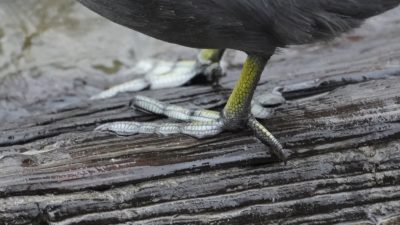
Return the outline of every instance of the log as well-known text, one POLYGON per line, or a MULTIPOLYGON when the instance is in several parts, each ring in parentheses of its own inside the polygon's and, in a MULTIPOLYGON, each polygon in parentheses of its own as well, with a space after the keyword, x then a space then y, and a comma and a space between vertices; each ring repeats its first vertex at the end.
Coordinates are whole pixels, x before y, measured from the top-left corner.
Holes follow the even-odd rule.
MULTIPOLYGON (((293 57, 276 56, 266 72, 258 88, 259 94, 280 84, 285 87, 286 104, 273 108, 271 116, 263 122, 292 153, 286 165, 270 154, 269 148, 255 139, 249 131, 227 132, 212 138, 200 140, 180 135, 160 137, 155 135, 140 135, 125 137, 92 132, 95 126, 106 122, 127 120, 144 121, 165 121, 160 118, 130 109, 127 105, 132 96, 125 94, 109 100, 82 102, 41 115, 3 124, 0 131, 0 224, 66 225, 87 224, 105 225, 118 224, 353 224, 361 225, 372 224, 400 224, 400 70, 395 60, 400 59, 399 30, 382 29, 365 39, 359 36, 347 36, 346 48, 338 46, 331 48, 330 44, 319 44, 314 50, 304 47, 298 49, 293 57)), ((228 75, 218 88, 198 84, 188 87, 144 92, 140 94, 175 104, 219 110, 225 103, 240 71, 232 64, 228 75)), ((393 19, 391 24, 398 24, 398 19, 393 19)))

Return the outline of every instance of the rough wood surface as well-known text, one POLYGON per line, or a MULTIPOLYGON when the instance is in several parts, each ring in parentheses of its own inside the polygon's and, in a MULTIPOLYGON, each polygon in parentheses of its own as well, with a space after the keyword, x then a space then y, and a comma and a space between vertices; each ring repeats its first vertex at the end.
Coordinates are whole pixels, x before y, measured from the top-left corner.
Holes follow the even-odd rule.
MULTIPOLYGON (((385 28, 360 31, 332 44, 334 48, 325 44, 295 50, 292 55, 278 56, 274 58, 259 87, 259 92, 281 84, 287 87, 285 96, 291 101, 274 109, 274 114, 263 123, 294 153, 286 166, 270 155, 267 147, 261 144, 247 131, 221 134, 214 138, 199 140, 184 136, 161 137, 144 135, 121 137, 91 132, 97 124, 110 121, 129 120, 146 121, 160 119, 128 109, 129 94, 104 101, 84 102, 43 115, 1 125, 0 137, 0 224, 55 224, 59 225, 88 224, 104 225, 117 224, 334 224, 400 224, 400 40, 399 16, 391 18, 385 28), (314 81, 316 87, 304 89, 298 84, 306 81, 314 81)), ((198 85, 170 90, 146 91, 141 94, 169 102, 194 107, 221 108, 226 101, 239 71, 233 65, 228 77, 222 81, 223 89, 198 85)))

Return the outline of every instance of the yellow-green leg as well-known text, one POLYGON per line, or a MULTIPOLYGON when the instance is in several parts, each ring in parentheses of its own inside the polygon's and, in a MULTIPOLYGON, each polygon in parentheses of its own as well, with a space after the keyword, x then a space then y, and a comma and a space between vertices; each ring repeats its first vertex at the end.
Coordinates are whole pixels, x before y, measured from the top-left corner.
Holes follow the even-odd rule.
POLYGON ((220 62, 222 58, 225 51, 225 49, 202 49, 198 54, 196 64, 198 69, 197 73, 205 75, 207 80, 213 84, 219 84, 219 80, 223 75, 224 77, 224 72, 220 64, 220 62))
POLYGON ((248 126, 255 134, 257 138, 265 144, 270 145, 274 154, 278 156, 282 160, 286 161, 289 153, 285 151, 280 143, 268 130, 251 115, 251 102, 257 85, 268 61, 270 57, 258 55, 252 55, 250 54, 243 66, 240 78, 237 83, 223 111, 224 122, 228 129, 236 129, 241 127, 248 126))
POLYGON ((256 55, 249 55, 243 66, 243 68, 239 79, 232 93, 229 98, 227 103, 223 111, 224 118, 228 121, 232 128, 239 127, 245 125, 250 116, 251 103, 256 87, 263 71, 269 58, 264 56, 256 55))
POLYGON ((200 62, 204 62, 219 63, 225 51, 224 49, 201 49, 198 55, 198 59, 200 62))

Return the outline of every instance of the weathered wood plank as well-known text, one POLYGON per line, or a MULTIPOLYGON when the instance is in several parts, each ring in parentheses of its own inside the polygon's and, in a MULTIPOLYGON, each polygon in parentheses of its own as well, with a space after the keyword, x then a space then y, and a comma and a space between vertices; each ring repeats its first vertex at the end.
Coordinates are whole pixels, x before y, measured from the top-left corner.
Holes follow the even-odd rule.
MULTIPOLYGON (((140 220, 144 223, 163 223, 168 220, 184 223, 226 223, 228 218, 235 224, 241 224, 251 218, 252 223, 281 222, 288 224, 307 224, 305 215, 320 218, 320 223, 347 222, 358 218, 364 220, 370 219, 365 210, 383 205, 394 211, 399 210, 399 169, 400 99, 398 91, 400 87, 400 78, 387 79, 346 86, 321 96, 291 103, 276 110, 275 116, 265 122, 284 144, 295 151, 288 165, 283 165, 270 157, 266 147, 260 144, 246 132, 236 134, 226 133, 215 138, 200 141, 187 137, 178 136, 158 138, 153 136, 119 137, 95 134, 89 131, 71 131, 49 138, 11 147, 2 147, 3 156, 7 151, 11 154, 2 158, 2 167, 0 191, 3 197, 0 204, 1 220, 15 222, 15 217, 25 222, 37 217, 62 224, 98 223, 109 224, 140 220), (334 212, 338 215, 323 216, 334 212), (38 198, 37 194, 47 194, 38 198)), ((68 117, 66 121, 56 120, 54 127, 74 124, 68 117)), ((77 121, 85 121, 79 117, 72 117, 77 121)), ((96 113, 84 115, 88 119, 96 113)), ((110 110, 116 117, 121 115, 110 110)))
MULTIPOLYGON (((0 224, 179 224, 360 224, 400 224, 400 218, 400 78, 400 66, 393 60, 400 59, 399 30, 395 31, 389 29, 369 40, 353 43, 346 48, 323 46, 305 56, 307 49, 299 49, 289 61, 276 56, 259 87, 259 93, 278 84, 286 87, 287 104, 274 108, 272 116, 263 122, 293 154, 286 166, 268 153, 268 147, 261 144, 247 131, 224 133, 213 138, 201 140, 179 135, 164 137, 142 135, 123 137, 91 132, 97 124, 110 121, 127 120, 149 121, 160 119, 128 108, 129 94, 103 101, 84 102, 47 114, 2 125, 0 135, 0 224), (317 79, 313 88, 302 88, 301 82, 317 79)), ((213 88, 199 85, 171 90, 146 91, 141 94, 169 102, 188 106, 220 109, 225 103, 239 71, 232 68, 228 77, 223 80, 223 88, 213 88)))

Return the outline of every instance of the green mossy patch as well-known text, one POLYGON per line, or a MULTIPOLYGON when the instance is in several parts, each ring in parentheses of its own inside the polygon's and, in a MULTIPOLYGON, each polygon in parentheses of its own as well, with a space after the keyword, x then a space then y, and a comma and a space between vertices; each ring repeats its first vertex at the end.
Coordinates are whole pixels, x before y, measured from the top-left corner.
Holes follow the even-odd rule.
POLYGON ((93 68, 95 69, 103 72, 110 75, 115 74, 119 71, 120 71, 124 64, 120 61, 118 60, 114 60, 112 66, 100 65, 94 65, 93 68))

